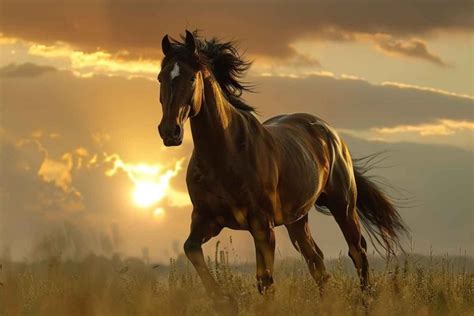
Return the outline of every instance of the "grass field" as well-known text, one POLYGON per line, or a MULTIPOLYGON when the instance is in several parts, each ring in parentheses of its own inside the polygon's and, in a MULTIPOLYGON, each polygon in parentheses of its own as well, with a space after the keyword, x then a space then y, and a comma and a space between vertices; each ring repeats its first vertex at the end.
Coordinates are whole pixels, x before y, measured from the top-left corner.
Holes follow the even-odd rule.
MULTIPOLYGON (((370 260, 372 269, 371 273, 373 293, 370 297, 363 297, 359 290, 358 281, 349 260, 344 256, 336 260, 328 260, 327 265, 332 275, 323 297, 320 297, 318 289, 307 271, 306 266, 301 259, 278 259, 275 266, 276 292, 274 298, 262 298, 255 287, 254 266, 250 264, 234 265, 228 262, 228 253, 217 249, 214 257, 208 259, 208 263, 222 287, 236 298, 242 315, 468 315, 474 315, 474 302, 473 261, 470 257, 426 256, 408 255, 387 263, 374 257, 370 260)), ((91 255, 79 261, 64 260, 60 255, 32 262, 12 262, 3 258, 0 274, 0 315, 211 315, 215 314, 211 300, 205 295, 203 287, 194 270, 182 255, 166 264, 150 264, 147 259, 125 258, 115 255, 110 258, 91 255)))

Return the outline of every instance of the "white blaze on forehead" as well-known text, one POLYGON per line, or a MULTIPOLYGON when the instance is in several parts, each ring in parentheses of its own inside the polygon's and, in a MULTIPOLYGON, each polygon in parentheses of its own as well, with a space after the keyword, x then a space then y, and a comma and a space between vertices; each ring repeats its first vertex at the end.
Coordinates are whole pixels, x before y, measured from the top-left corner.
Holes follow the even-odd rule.
POLYGON ((171 80, 172 80, 177 77, 179 76, 179 66, 177 62, 176 62, 171 72, 170 71, 170 76, 171 80))

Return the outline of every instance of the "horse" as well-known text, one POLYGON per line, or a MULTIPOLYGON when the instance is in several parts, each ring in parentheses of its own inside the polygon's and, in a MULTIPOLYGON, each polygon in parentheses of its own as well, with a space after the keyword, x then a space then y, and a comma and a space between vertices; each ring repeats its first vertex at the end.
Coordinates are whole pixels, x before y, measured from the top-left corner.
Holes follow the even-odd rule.
POLYGON ((246 103, 241 96, 244 91, 252 91, 252 87, 241 80, 251 64, 238 52, 234 42, 221 41, 215 38, 207 40, 187 30, 180 41, 165 35, 161 43, 164 56, 157 79, 160 83, 159 95, 162 108, 162 117, 158 130, 165 146, 177 146, 182 143, 185 123, 189 118, 194 148, 187 168, 186 183, 193 208, 190 232, 184 244, 184 252, 196 270, 208 294, 223 304, 236 308, 236 301, 222 291, 208 269, 201 246, 225 228, 249 231, 253 238, 256 254, 256 275, 258 291, 263 295, 274 292, 273 279, 275 244, 274 226, 285 225, 292 243, 305 259, 311 275, 322 289, 329 276, 324 265, 322 252, 311 235, 308 219, 309 209, 325 210, 331 214, 339 226, 348 245, 348 253, 358 273, 362 291, 369 288, 369 266, 367 256, 367 243, 361 231, 361 221, 372 240, 391 254, 400 244, 400 235, 407 229, 391 200, 365 173, 366 169, 354 163, 347 146, 335 130, 323 120, 311 114, 301 113, 278 115, 261 123, 255 115, 255 108, 246 103))

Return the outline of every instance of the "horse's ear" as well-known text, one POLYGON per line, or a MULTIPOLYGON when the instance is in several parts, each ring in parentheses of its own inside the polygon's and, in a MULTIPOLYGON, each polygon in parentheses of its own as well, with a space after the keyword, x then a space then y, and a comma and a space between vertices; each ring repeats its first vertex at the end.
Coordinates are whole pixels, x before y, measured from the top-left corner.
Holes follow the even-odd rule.
POLYGON ((165 56, 171 51, 172 47, 172 46, 169 39, 168 35, 165 35, 162 40, 162 49, 163 53, 165 56))
POLYGON ((190 31, 186 30, 186 38, 185 40, 186 46, 193 54, 196 53, 196 44, 194 36, 190 31))

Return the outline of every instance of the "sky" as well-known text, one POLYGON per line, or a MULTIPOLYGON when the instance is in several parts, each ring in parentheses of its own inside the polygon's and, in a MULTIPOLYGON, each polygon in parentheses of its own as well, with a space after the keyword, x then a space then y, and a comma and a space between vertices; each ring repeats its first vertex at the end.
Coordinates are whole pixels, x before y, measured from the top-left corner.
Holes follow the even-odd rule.
MULTIPOLYGON (((281 113, 308 112, 325 119, 340 132, 355 158, 384 151, 381 167, 372 173, 385 181, 387 192, 402 200, 399 211, 411 230, 411 237, 403 240, 407 249, 422 253, 474 254, 474 171, 474 103, 473 66, 474 30, 473 1, 292 1, 152 1, 112 0, 64 1, 0 0, 0 252, 17 260, 40 257, 46 249, 75 259, 92 252, 107 255, 141 256, 146 253, 154 260, 164 261, 180 252, 189 230, 191 207, 184 180, 187 165, 193 146, 188 125, 183 145, 178 148, 165 148, 156 130, 161 116, 156 77, 160 69, 161 39, 166 33, 176 38, 187 29, 199 29, 202 36, 237 41, 239 49, 253 64, 246 79, 256 85, 256 93, 246 93, 243 98, 257 108, 260 121, 281 113)), ((314 238, 328 258, 347 251, 341 233, 332 218, 311 212, 310 220, 314 238)), ((224 230, 219 237, 206 244, 205 251, 211 255, 217 239, 240 261, 254 261, 253 243, 248 233, 224 230)), ((277 256, 296 256, 284 228, 277 228, 277 256)))

